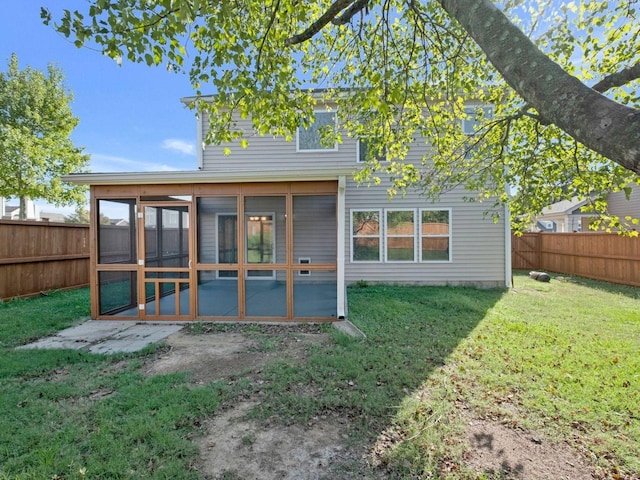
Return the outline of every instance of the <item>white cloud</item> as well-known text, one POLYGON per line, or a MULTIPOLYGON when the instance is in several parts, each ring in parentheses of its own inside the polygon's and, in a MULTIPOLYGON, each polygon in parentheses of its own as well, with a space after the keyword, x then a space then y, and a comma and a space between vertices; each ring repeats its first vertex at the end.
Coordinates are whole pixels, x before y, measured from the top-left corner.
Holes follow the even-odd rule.
POLYGON ((157 171, 174 171, 179 170, 175 167, 164 163, 149 162, 108 155, 95 153, 91 154, 90 171, 95 173, 110 172, 134 172, 157 171))
POLYGON ((161 145, 163 149, 173 150, 186 155, 193 155, 195 152, 195 146, 193 143, 178 139, 165 139, 161 145))

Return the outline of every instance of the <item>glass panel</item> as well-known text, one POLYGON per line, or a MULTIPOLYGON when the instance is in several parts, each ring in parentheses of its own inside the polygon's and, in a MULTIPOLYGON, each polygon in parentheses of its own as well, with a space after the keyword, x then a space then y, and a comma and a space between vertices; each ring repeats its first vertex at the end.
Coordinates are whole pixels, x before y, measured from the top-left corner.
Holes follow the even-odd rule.
POLYGON ((379 244, 379 238, 353 238, 353 261, 380 261, 379 244))
POLYGON ((274 263, 286 263, 286 196, 262 196, 260 197, 245 197, 245 253, 247 263, 269 264, 274 263))
POLYGON ((311 271, 309 276, 294 274, 294 316, 297 318, 335 318, 337 313, 337 278, 336 271, 319 271, 311 271))
POLYGON ((294 221, 293 230, 294 263, 335 264, 337 259, 336 234, 337 230, 336 215, 336 195, 331 195, 315 196, 293 196, 293 217, 294 221))
POLYGON ((421 231, 422 235, 449 235, 449 211, 447 210, 438 211, 434 210, 423 210, 421 214, 421 231))
POLYGON ((287 317, 286 271, 280 270, 275 272, 274 279, 258 281, 254 279, 248 278, 245 281, 245 309, 247 317, 287 317))
POLYGON ((387 235, 403 235, 412 236, 415 234, 414 225, 414 211, 387 211, 386 223, 387 235))
POLYGON ((136 207, 134 199, 120 199, 116 200, 98 200, 97 205, 99 222, 98 223, 98 263, 103 264, 137 264, 135 227, 136 223, 136 207))
POLYGON ((238 259, 237 216, 237 197, 205 197, 197 199, 198 225, 198 263, 237 263, 238 259))
POLYGON ((111 271, 109 272, 98 272, 98 277, 99 315, 105 315, 138 316, 137 299, 137 276, 135 271, 111 271))
POLYGON ((414 261, 414 237, 389 237, 387 240, 387 261, 414 261))
POLYGON ((449 237, 423 237, 421 248, 422 261, 449 261, 449 237))
POLYGON ((145 218, 145 261, 147 267, 163 267, 188 268, 189 252, 188 246, 189 224, 187 206, 161 207, 145 206, 144 214, 145 218))
POLYGON ((198 274, 198 316, 219 316, 238 317, 238 271, 200 271, 198 274))
POLYGON ((264 214, 262 215, 247 215, 246 229, 247 241, 247 263, 269 264, 274 263, 275 249, 275 245, 274 214, 264 214))
POLYGON ((323 141, 323 133, 327 130, 335 129, 335 112, 314 112, 314 123, 307 128, 300 127, 298 130, 298 146, 299 150, 333 150, 337 147, 332 140, 323 141))
POLYGON ((354 236, 373 235, 375 236, 380 234, 380 216, 378 211, 354 211, 352 214, 352 232, 354 236))

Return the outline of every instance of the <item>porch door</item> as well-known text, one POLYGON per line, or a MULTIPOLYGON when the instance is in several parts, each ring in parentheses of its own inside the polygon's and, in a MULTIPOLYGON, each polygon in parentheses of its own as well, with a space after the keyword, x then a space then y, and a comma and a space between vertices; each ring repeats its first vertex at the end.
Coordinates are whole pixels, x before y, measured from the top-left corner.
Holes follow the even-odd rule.
POLYGON ((153 202, 141 204, 142 220, 143 225, 140 245, 142 261, 139 266, 140 318, 148 320, 190 320, 194 318, 192 278, 192 271, 191 206, 191 202, 174 202, 168 203, 153 202))

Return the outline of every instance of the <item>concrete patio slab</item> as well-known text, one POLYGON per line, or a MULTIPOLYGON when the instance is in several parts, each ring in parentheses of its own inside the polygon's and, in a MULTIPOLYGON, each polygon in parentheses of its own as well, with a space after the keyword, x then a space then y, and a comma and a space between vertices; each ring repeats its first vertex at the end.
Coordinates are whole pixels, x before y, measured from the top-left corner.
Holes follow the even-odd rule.
POLYGON ((185 324, 157 323, 139 323, 128 321, 96 321, 90 320, 84 323, 61 331, 54 335, 20 347, 20 349, 64 349, 87 350, 93 353, 107 354, 116 353, 128 353, 141 350, 149 345, 160 341, 183 328, 185 324))

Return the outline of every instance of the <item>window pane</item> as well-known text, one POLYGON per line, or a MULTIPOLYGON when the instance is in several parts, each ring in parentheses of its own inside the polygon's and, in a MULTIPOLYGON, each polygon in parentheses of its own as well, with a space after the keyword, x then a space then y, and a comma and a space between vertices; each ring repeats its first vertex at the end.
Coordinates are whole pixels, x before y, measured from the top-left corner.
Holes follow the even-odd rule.
POLYGON ((422 256, 422 261, 449 261, 449 237, 423 237, 421 242, 422 256))
POLYGON ((379 245, 379 238, 353 238, 353 261, 380 261, 379 245))
POLYGON ((98 272, 99 292, 99 315, 107 315, 138 316, 137 299, 137 277, 136 272, 130 271, 120 271, 106 272, 98 272))
POLYGON ((198 263, 237 263, 238 259, 237 216, 237 197, 209 197, 197 198, 198 242, 198 263))
POLYGON ((387 239, 387 261, 414 261, 414 237, 391 237, 387 239))
POLYGON ((378 211, 367 211, 363 212, 352 212, 352 232, 354 236, 374 236, 380 234, 380 220, 378 211))
POLYGON ((98 264, 112 264, 116 263, 127 264, 137 264, 136 252, 135 213, 135 199, 120 199, 118 200, 98 200, 98 264))
POLYGON ((309 318, 318 317, 326 318, 335 317, 337 313, 337 282, 336 271, 313 271, 311 276, 294 275, 294 317, 299 318, 309 318))
POLYGON ((409 235, 413 236, 415 231, 414 228, 414 211, 387 211, 387 222, 386 226, 387 230, 387 235, 409 235))
POLYGON ((245 262, 254 264, 265 263, 286 263, 286 196, 254 196, 245 198, 245 262))
POLYGON ((286 271, 276 271, 273 279, 269 280, 263 279, 255 279, 249 278, 245 279, 245 298, 246 303, 245 308, 247 317, 287 317, 286 271))
POLYGON ((335 112, 315 112, 314 117, 315 121, 308 128, 298 127, 298 146, 300 150, 321 150, 326 149, 331 150, 335 149, 335 143, 331 142, 328 144, 322 141, 322 131, 326 129, 335 129, 335 112))
POLYGON ((238 271, 202 271, 198 272, 198 316, 219 316, 238 317, 238 271))
POLYGON ((421 226, 421 231, 422 235, 449 235, 449 211, 422 211, 421 226))
POLYGON ((336 195, 325 195, 303 196, 299 195, 293 197, 293 228, 294 262, 299 263, 303 260, 308 259, 308 263, 318 264, 327 263, 335 264, 337 255, 336 238, 336 195))

